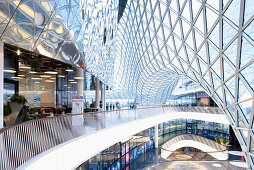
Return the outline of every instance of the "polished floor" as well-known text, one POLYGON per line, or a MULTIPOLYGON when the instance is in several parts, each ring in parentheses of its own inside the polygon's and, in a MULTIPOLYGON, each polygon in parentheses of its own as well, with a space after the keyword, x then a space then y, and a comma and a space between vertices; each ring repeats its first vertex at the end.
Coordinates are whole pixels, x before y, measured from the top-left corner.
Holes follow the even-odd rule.
POLYGON ((242 170, 245 168, 241 168, 233 165, 229 162, 227 161, 203 161, 205 162, 199 161, 174 161, 170 162, 164 162, 156 163, 150 166, 143 168, 145 170, 218 170, 242 170))

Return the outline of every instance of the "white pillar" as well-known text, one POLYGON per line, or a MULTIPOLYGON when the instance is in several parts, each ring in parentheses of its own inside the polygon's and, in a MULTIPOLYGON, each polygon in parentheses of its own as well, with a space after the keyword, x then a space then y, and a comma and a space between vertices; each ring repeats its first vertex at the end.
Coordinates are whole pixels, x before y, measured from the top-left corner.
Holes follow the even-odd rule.
POLYGON ((154 141, 156 150, 158 147, 158 124, 154 126, 155 132, 154 141))
POLYGON ((98 78, 96 78, 96 82, 95 93, 95 107, 97 108, 101 107, 99 106, 100 104, 100 97, 99 90, 100 84, 98 78))
POLYGON ((0 41, 0 129, 4 127, 4 107, 3 109, 4 97, 3 99, 4 91, 3 93, 4 87, 3 89, 4 85, 4 43, 0 41))
POLYGON ((105 92, 106 88, 105 90, 105 85, 102 81, 101 83, 101 95, 102 107, 102 111, 105 111, 106 110, 105 105, 105 92))
MULTIPOLYGON (((83 91, 84 83, 84 79, 77 79, 77 96, 83 96, 83 91)), ((84 77, 83 69, 81 68, 77 68, 77 77, 81 78, 85 78, 84 77)))

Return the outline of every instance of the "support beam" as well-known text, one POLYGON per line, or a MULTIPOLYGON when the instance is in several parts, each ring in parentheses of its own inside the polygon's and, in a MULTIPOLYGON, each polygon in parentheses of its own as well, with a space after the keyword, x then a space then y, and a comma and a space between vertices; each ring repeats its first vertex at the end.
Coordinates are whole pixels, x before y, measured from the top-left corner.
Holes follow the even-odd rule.
POLYGON ((101 83, 101 95, 102 107, 102 111, 105 111, 106 110, 105 101, 105 94, 106 90, 105 92, 106 88, 105 90, 105 85, 102 81, 101 83))
POLYGON ((101 107, 99 106, 100 104, 100 94, 99 93, 100 83, 97 77, 96 79, 95 93, 95 107, 97 108, 101 107))
POLYGON ((158 124, 154 126, 155 132, 154 141, 156 150, 158 147, 158 124))
POLYGON ((85 78, 84 77, 83 69, 81 68, 77 68, 77 76, 79 79, 78 78, 77 81, 77 96, 83 96, 84 79, 80 79, 81 78, 85 78))
POLYGON ((4 100, 3 95, 4 97, 4 91, 3 93, 4 89, 4 43, 0 41, 0 129, 4 127, 4 110, 3 106, 4 100))

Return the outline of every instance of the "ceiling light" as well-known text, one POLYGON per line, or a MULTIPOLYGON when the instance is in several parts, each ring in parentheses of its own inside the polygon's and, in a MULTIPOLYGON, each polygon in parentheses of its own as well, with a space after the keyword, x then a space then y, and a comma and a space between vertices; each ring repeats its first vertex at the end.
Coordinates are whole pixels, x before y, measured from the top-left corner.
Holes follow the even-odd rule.
POLYGON ((73 70, 71 69, 66 69, 67 72, 73 72, 73 70))
POLYGON ((17 51, 17 55, 20 55, 21 53, 19 49, 17 51))
POLYGON ((52 83, 56 81, 51 80, 45 80, 45 82, 51 82, 52 83))
POLYGON ((25 77, 25 75, 16 75, 19 77, 25 77))
POLYGON ((23 79, 20 77, 10 77, 13 79, 23 79))
POLYGON ((70 88, 72 87, 67 87, 70 88))
POLYGON ((74 77, 74 79, 81 80, 85 79, 82 77, 74 77))
POLYGON ((12 70, 4 70, 5 73, 16 73, 16 71, 12 70))
POLYGON ((69 85, 64 85, 66 87, 69 85))
POLYGON ((60 78, 64 78, 66 76, 60 75, 57 76, 60 78))
POLYGON ((50 71, 47 71, 43 73, 47 74, 58 74, 58 72, 50 71))
POLYGON ((52 76, 48 75, 40 75, 40 77, 45 78, 50 78, 52 76))
POLYGON ((25 66, 19 66, 20 69, 31 69, 31 67, 25 66))
POLYGON ((33 71, 29 71, 30 74, 36 74, 38 72, 33 71))
POLYGON ((52 78, 49 79, 55 80, 57 78, 54 77, 52 78))
POLYGON ((75 84, 78 82, 71 82, 69 83, 75 84))
POLYGON ((39 81, 35 81, 34 83, 39 84, 40 82, 39 81))
POLYGON ((71 82, 75 81, 71 79, 72 80, 68 80, 71 82))
POLYGON ((41 80, 43 78, 31 78, 34 80, 41 80))

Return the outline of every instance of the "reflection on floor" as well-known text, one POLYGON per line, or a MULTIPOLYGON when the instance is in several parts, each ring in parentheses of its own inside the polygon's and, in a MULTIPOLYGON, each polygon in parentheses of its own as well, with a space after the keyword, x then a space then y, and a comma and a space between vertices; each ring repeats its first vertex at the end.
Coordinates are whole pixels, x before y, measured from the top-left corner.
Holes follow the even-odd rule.
POLYGON ((241 170, 243 169, 235 166, 226 161, 171 161, 169 162, 162 162, 154 164, 143 169, 146 170, 213 170, 217 169, 222 170, 241 170))

